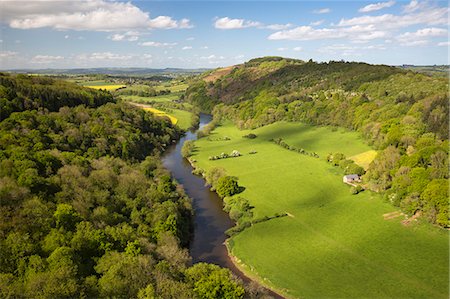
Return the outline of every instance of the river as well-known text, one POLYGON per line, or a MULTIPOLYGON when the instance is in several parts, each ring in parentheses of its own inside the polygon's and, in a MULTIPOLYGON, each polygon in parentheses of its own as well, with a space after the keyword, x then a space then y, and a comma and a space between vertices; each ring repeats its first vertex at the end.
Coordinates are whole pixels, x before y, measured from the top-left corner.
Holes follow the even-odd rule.
MULTIPOLYGON (((222 210, 222 201, 215 192, 210 191, 203 178, 192 174, 193 169, 189 162, 181 156, 181 150, 183 143, 188 140, 197 140, 196 131, 189 131, 175 144, 168 148, 163 157, 163 164, 171 173, 178 183, 182 185, 187 195, 193 199, 194 219, 194 235, 191 241, 189 251, 194 263, 205 262, 215 264, 229 269, 238 277, 246 282, 252 281, 246 276, 234 265, 229 256, 226 247, 224 243, 227 237, 224 232, 234 225, 227 213, 222 210)), ((199 130, 211 121, 211 116, 206 114, 201 114, 200 119, 199 130)), ((268 290, 269 294, 276 298, 283 298, 278 295, 268 290)))

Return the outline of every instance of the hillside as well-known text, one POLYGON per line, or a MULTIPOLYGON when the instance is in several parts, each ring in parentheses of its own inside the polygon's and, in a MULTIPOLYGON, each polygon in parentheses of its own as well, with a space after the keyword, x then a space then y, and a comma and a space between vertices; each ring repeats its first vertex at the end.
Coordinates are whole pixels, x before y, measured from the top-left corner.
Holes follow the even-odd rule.
POLYGON ((209 298, 219 293, 227 298, 242 298, 246 292, 243 285, 230 272, 215 265, 200 263, 193 265, 187 247, 191 238, 193 229, 191 201, 163 167, 159 155, 182 134, 181 130, 166 121, 127 103, 115 103, 111 94, 81 87, 66 82, 40 77, 0 75, 0 99, 2 114, 0 128, 0 298, 209 298))
POLYGON ((386 200, 401 208, 410 216, 422 210, 425 219, 443 226, 448 226, 448 204, 445 190, 448 183, 448 83, 445 78, 432 77, 388 66, 349 62, 339 62, 319 63, 273 57, 254 59, 236 66, 213 81, 205 82, 203 75, 187 89, 186 99, 206 111, 213 111, 216 119, 224 118, 232 120, 239 129, 252 129, 280 121, 298 121, 315 125, 336 126, 358 131, 369 144, 379 151, 378 155, 370 165, 364 177, 366 187, 384 194, 386 200))

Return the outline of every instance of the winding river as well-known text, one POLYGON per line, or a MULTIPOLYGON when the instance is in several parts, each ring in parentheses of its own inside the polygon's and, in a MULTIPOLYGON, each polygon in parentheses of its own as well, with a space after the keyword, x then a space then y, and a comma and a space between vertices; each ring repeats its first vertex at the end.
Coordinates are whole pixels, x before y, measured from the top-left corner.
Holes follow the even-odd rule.
MULTIPOLYGON (((248 277, 243 274, 233 263, 228 255, 227 249, 224 243, 226 239, 225 231, 232 227, 234 223, 222 209, 222 201, 215 192, 210 191, 203 178, 192 174, 193 169, 189 162, 181 156, 181 150, 183 143, 188 140, 197 140, 196 131, 188 131, 184 137, 179 140, 176 144, 168 148, 163 157, 163 164, 171 173, 174 178, 183 186, 186 193, 189 197, 193 199, 194 217, 194 235, 190 245, 190 252, 194 263, 203 262, 212 263, 230 269, 237 276, 246 282, 252 281, 248 277)), ((199 128, 200 129, 209 123, 212 119, 210 115, 205 114, 201 114, 199 128)), ((283 298, 273 292, 269 291, 270 295, 276 298, 283 298)))
MULTIPOLYGON (((188 196, 193 199, 193 207, 195 212, 194 221, 194 236, 190 246, 190 252, 194 263, 201 262, 213 263, 225 267, 230 267, 232 264, 228 257, 226 248, 224 242, 226 238, 225 231, 233 226, 233 222, 222 209, 222 201, 215 192, 210 191, 202 177, 191 174, 193 169, 188 161, 182 157, 181 150, 183 143, 188 140, 196 140, 196 132, 190 131, 174 145, 167 150, 163 157, 163 165, 170 171, 172 175, 184 188, 188 196)), ((211 116, 206 114, 200 114, 200 129, 211 121, 211 116)))

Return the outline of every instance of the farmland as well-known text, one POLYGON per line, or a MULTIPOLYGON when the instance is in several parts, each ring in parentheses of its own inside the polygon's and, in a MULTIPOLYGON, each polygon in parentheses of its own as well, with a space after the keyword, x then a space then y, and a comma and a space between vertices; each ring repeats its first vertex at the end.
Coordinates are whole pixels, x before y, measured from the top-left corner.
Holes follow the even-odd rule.
POLYGON ((209 138, 203 138, 195 142, 196 150, 192 158, 196 160, 199 168, 206 170, 216 166, 225 168, 229 174, 238 177, 239 184, 246 189, 238 195, 249 200, 255 218, 288 212, 289 217, 278 218, 253 225, 230 239, 229 244, 230 250, 245 271, 259 277, 262 282, 279 290, 289 297, 421 297, 446 298, 448 291, 448 254, 447 233, 425 223, 414 222, 408 226, 401 225, 402 216, 384 221, 383 215, 398 210, 391 205, 382 201, 378 194, 367 191, 354 195, 350 194, 349 187, 343 184, 341 171, 324 161, 328 152, 342 152, 348 157, 370 152, 371 148, 362 142, 357 133, 323 127, 313 127, 298 123, 279 122, 251 131, 239 131, 230 123, 225 123, 213 131, 209 138), (319 159, 287 150, 267 140, 272 138, 282 138, 288 143, 318 153, 319 159), (239 158, 210 161, 208 157, 237 150, 244 155, 239 158), (258 136, 254 139, 241 138, 250 132, 258 136), (249 155, 252 150, 257 153, 249 155))

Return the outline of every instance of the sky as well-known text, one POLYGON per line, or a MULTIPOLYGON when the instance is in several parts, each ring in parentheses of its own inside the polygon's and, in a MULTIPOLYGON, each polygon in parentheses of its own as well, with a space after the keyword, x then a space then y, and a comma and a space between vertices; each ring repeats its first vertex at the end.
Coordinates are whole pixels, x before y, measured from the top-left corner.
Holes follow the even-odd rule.
POLYGON ((212 68, 237 64, 262 56, 279 56, 317 61, 342 60, 394 65, 409 64, 422 65, 449 64, 448 48, 449 10, 447 1, 396 0, 378 1, 210 1, 165 1, 57 0, 0 0, 0 69, 84 68, 89 67, 212 68))

